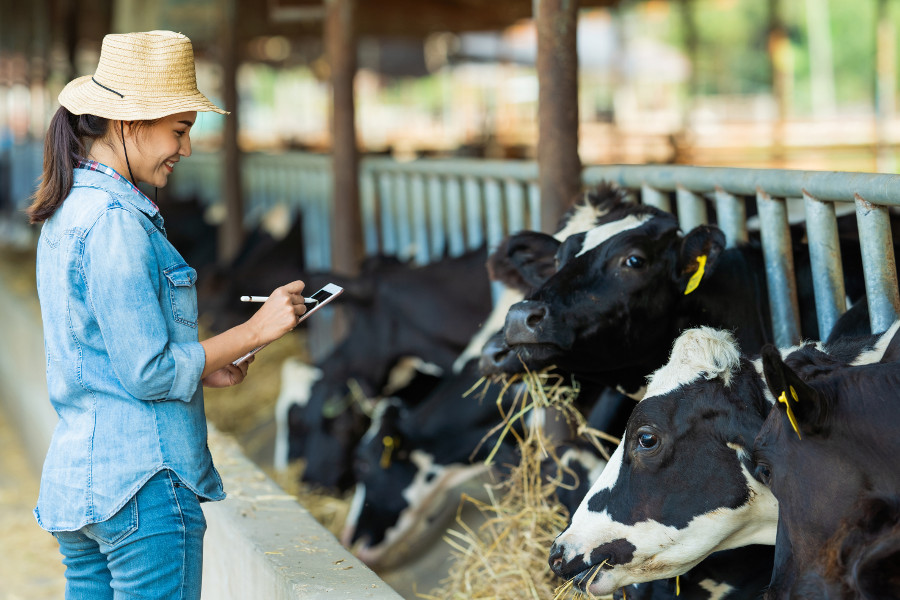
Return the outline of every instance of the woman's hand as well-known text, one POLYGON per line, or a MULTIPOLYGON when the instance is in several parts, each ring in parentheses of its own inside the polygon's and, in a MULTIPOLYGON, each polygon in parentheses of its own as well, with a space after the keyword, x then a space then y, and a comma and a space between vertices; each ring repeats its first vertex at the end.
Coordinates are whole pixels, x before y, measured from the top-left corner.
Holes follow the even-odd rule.
POLYGON ((252 356, 237 365, 229 364, 211 373, 202 379, 202 383, 205 387, 216 388, 221 388, 239 384, 243 381, 247 374, 249 366, 254 360, 256 356, 252 356))
POLYGON ((275 289, 270 295, 268 299, 260 308, 247 322, 256 335, 260 345, 269 343, 279 338, 296 327, 299 317, 307 311, 302 294, 305 285, 303 281, 298 280, 275 289))
POLYGON ((248 321, 201 342, 207 359, 201 376, 204 385, 215 387, 233 385, 241 382, 246 371, 246 362, 242 366, 243 370, 232 367, 231 362, 237 358, 256 348, 276 340, 295 328, 298 323, 298 318, 307 311, 302 294, 305 285, 303 281, 297 280, 274 290, 266 301, 248 321))

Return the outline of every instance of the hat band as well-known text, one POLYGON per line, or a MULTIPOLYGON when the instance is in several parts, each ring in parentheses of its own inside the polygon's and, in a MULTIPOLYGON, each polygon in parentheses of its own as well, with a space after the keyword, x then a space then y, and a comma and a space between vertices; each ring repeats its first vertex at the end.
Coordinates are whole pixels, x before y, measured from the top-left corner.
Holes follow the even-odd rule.
POLYGON ((91 79, 95 84, 107 90, 116 94, 122 98, 124 98, 124 95, 100 83, 92 76, 91 79))

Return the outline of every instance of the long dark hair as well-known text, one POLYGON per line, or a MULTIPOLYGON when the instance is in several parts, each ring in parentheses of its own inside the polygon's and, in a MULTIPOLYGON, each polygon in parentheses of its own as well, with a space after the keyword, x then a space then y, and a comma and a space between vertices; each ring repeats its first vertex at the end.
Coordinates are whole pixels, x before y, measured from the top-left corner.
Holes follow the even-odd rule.
POLYGON ((109 125, 109 119, 87 114, 75 115, 64 107, 60 107, 52 118, 45 138, 42 177, 38 188, 33 197, 32 203, 26 211, 30 224, 40 223, 51 217, 70 193, 73 183, 73 169, 87 154, 84 142, 88 139, 95 140, 105 135, 109 125))

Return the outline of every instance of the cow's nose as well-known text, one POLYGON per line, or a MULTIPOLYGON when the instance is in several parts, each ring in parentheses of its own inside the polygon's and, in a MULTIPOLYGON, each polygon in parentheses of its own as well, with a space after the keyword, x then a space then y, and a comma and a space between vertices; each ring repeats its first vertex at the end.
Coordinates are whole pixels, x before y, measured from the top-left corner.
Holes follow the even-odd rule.
POLYGON ((548 561, 551 569, 558 577, 563 577, 562 571, 564 563, 562 546, 554 542, 551 547, 550 553, 548 561))
POLYGON ((550 312, 548 306, 542 302, 534 301, 523 301, 511 307, 508 313, 504 330, 507 343, 512 344, 536 343, 545 320, 550 312))
POLYGON ((490 375, 503 371, 503 367, 509 358, 511 350, 506 344, 502 334, 498 334, 490 337, 483 347, 479 359, 479 367, 482 373, 486 375, 490 375))

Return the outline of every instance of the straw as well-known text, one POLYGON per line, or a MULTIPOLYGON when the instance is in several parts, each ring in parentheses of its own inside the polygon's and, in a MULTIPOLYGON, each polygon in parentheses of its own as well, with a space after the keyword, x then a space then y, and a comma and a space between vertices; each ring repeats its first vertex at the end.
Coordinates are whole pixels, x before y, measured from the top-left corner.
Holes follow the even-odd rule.
MULTIPOLYGON (((441 587, 417 596, 426 600, 520 600, 524 598, 566 600, 589 597, 574 588, 574 581, 560 582, 548 567, 547 554, 554 539, 568 525, 568 513, 556 498, 555 493, 560 484, 558 479, 545 480, 541 473, 541 461, 550 458, 561 467, 554 442, 546 438, 537 426, 524 427, 525 415, 537 408, 552 408, 561 412, 574 430, 589 434, 584 438, 615 439, 606 434, 588 429, 574 402, 579 392, 578 385, 549 370, 527 373, 506 379, 496 401, 503 420, 493 433, 501 432, 499 438, 514 437, 521 457, 518 465, 513 466, 507 480, 495 485, 485 485, 490 501, 481 501, 464 495, 453 529, 447 531, 444 539, 450 546, 454 560, 447 577, 441 583, 441 587), (474 506, 484 519, 476 529, 466 523, 461 516, 465 505, 474 506), (525 382, 524 390, 518 390, 504 411, 502 407, 513 383, 525 382)), ((480 381, 469 393, 483 387, 480 381)), ((601 564, 591 576, 597 577, 601 564)))

